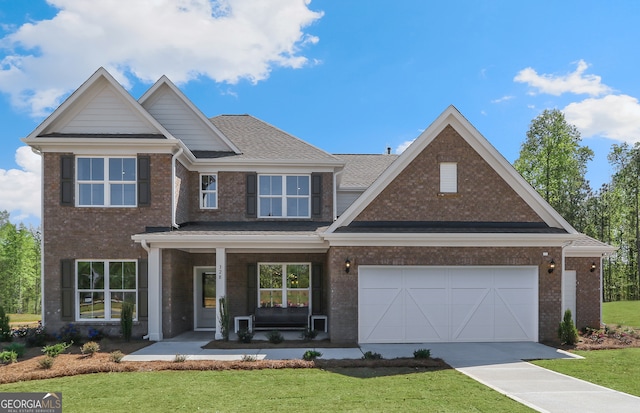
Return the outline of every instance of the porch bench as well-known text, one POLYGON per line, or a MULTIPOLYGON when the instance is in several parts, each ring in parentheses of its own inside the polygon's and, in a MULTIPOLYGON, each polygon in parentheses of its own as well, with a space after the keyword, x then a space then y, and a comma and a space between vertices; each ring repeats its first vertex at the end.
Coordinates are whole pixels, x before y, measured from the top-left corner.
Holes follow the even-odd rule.
POLYGON ((253 324, 254 328, 260 328, 275 327, 283 328, 308 327, 309 319, 309 307, 289 307, 285 308, 281 307, 261 307, 255 309, 253 324))

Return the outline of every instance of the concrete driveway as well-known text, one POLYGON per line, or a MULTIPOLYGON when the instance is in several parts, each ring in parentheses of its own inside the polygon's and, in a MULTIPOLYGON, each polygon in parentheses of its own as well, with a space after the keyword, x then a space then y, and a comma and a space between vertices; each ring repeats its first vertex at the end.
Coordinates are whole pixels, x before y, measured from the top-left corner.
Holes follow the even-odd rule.
POLYGON ((640 398, 541 368, 523 360, 568 358, 579 364, 581 357, 537 343, 527 342, 515 343, 441 343, 390 345, 382 344, 360 346, 363 352, 372 351, 382 354, 384 358, 401 357, 411 357, 417 348, 429 348, 433 357, 439 357, 460 372, 497 391, 540 412, 617 412, 640 412, 640 398))

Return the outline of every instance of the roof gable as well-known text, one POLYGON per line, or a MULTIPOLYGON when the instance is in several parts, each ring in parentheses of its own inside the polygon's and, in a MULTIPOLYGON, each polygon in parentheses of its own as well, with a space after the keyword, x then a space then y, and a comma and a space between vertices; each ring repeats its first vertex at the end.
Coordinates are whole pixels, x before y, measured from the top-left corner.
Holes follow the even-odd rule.
POLYGON ((518 173, 506 160, 454 107, 450 105, 408 148, 334 223, 326 232, 330 233, 355 221, 490 222, 506 221, 517 222, 542 222, 553 228, 558 228, 570 233, 577 233, 518 173), (461 192, 453 195, 438 194, 439 184, 439 162, 460 162, 458 180, 461 192), (486 188, 474 183, 480 173, 488 176, 482 182, 492 182, 486 188), (497 205, 503 207, 496 211, 491 210, 497 205))
POLYGON ((72 94, 43 122, 29 135, 26 139, 49 135, 61 136, 94 135, 163 135, 167 137, 171 137, 167 130, 143 109, 138 103, 104 68, 100 68, 72 94))
POLYGON ((140 104, 159 122, 176 137, 183 141, 188 148, 193 151, 233 152, 237 154, 241 151, 220 131, 204 115, 166 76, 162 76, 139 100, 140 104))

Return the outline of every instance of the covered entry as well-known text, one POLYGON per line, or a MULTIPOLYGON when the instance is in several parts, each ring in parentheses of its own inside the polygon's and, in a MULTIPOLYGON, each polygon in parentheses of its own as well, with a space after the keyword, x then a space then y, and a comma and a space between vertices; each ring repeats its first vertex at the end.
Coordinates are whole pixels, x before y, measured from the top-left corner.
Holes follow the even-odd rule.
POLYGON ((401 267, 360 266, 358 278, 358 333, 360 343, 390 343, 504 341, 538 341, 538 268, 530 266, 468 267, 401 267))

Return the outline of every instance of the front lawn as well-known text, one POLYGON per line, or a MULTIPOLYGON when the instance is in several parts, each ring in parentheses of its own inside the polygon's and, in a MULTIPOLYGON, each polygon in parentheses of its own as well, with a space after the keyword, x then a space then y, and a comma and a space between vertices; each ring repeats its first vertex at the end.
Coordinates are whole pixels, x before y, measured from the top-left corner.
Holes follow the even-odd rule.
POLYGON ((428 411, 451 412, 471 411, 510 412, 531 411, 527 407, 496 392, 453 370, 419 371, 415 369, 381 368, 338 368, 330 370, 310 369, 203 371, 174 371, 94 374, 0 385, 0 392, 62 392, 64 412, 175 411, 242 411, 253 412, 276 411, 317 412, 338 411, 428 411))
POLYGON ((625 348, 627 349, 583 351, 575 351, 575 353, 586 358, 582 360, 572 360, 566 359, 533 361, 533 364, 577 378, 640 397, 640 348, 625 348))
POLYGON ((640 301, 618 301, 616 302, 609 302, 603 303, 602 309, 603 317, 603 322, 608 325, 616 326, 621 325, 640 329, 640 301))
POLYGON ((7 314, 9 317, 11 326, 15 326, 30 325, 35 324, 41 320, 41 314, 28 314, 22 313, 24 314, 7 314))

